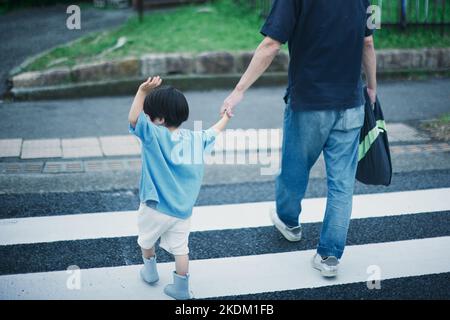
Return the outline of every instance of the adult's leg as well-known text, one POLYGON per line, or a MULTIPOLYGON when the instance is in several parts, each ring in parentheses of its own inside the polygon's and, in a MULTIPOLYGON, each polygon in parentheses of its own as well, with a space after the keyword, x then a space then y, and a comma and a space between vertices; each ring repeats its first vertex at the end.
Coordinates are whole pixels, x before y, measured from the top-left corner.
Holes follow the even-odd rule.
POLYGON ((299 225, 299 216, 301 212, 301 202, 305 194, 311 168, 317 160, 327 139, 329 133, 334 124, 337 112, 331 111, 294 111, 287 105, 284 117, 281 171, 276 180, 276 205, 277 213, 281 221, 291 228, 299 225))
POLYGON ((319 245, 317 252, 322 256, 334 256, 340 260, 345 247, 352 209, 352 201, 358 158, 358 150, 360 129, 364 115, 364 109, 360 108, 356 108, 341 113, 342 117, 331 132, 323 150, 326 165, 328 190, 326 211, 321 232, 319 245))

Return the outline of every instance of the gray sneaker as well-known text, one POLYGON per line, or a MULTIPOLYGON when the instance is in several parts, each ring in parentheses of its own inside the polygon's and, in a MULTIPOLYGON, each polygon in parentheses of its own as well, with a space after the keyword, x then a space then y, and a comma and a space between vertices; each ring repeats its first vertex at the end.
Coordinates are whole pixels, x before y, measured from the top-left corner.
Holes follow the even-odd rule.
POLYGON ((336 277, 338 272, 338 269, 339 261, 336 257, 332 256, 327 257, 324 259, 318 254, 316 253, 313 258, 312 261, 312 267, 320 271, 321 275, 325 277, 336 277))
POLYGON ((302 233, 302 229, 301 226, 293 227, 289 227, 280 220, 276 211, 272 208, 270 211, 270 217, 274 225, 287 240, 292 242, 296 242, 301 240, 302 233))

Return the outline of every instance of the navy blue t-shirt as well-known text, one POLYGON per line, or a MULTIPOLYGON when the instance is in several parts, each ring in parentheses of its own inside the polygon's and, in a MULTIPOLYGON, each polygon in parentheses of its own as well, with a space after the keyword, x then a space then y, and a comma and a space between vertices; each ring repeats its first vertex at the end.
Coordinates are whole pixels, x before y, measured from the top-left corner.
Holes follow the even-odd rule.
POLYGON ((367 26, 369 0, 274 0, 271 11, 261 31, 264 36, 268 36, 282 43, 288 43, 290 57, 289 72, 289 82, 285 100, 289 97, 291 106, 295 110, 311 110, 344 109, 360 106, 364 103, 361 75, 363 46, 365 37, 371 35, 372 31, 367 26))

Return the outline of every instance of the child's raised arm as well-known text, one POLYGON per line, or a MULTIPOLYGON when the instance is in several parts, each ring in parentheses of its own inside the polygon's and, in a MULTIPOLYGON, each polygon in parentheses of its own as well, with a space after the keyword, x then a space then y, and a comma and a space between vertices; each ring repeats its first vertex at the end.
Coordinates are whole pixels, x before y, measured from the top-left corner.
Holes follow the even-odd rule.
POLYGON ((210 128, 212 128, 218 133, 222 132, 226 127, 230 119, 230 118, 227 113, 224 113, 224 114, 220 120, 214 125, 210 128))
POLYGON ((159 86, 162 82, 161 78, 158 76, 154 77, 149 77, 145 82, 140 85, 138 90, 134 99, 128 115, 128 120, 132 127, 135 128, 139 115, 142 112, 143 108, 144 101, 148 93, 149 93, 154 89, 159 86))

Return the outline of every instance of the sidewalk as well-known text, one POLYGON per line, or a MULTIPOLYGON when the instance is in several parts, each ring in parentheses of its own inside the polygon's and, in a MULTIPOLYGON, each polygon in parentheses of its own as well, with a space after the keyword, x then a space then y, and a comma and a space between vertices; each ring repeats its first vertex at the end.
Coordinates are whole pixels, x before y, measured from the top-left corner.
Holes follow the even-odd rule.
MULTIPOLYGON (((35 139, 24 139, 20 138, 6 139, 0 139, 0 158, 20 158, 20 160, 57 158, 67 159, 90 158, 99 158, 118 156, 133 156, 140 155, 140 140, 130 134, 126 135, 104 136, 97 137, 67 138, 35 139)), ((283 132, 282 129, 229 129, 218 136, 214 148, 215 152, 232 152, 239 151, 256 152, 263 149, 268 149, 276 151, 280 150, 283 132)), ((402 123, 391 123, 387 125, 389 134, 390 143, 406 144, 411 142, 418 143, 429 143, 430 138, 412 127, 402 123)))
MULTIPOLYGON (((71 173, 140 170, 140 143, 138 139, 131 135, 88 137, 71 139, 63 138, 28 140, 30 139, 0 139, 0 174, 59 173, 71 173)), ((207 160, 210 165, 259 165, 270 160, 279 161, 282 137, 282 129, 252 129, 244 130, 238 129, 236 130, 227 130, 218 136, 213 153, 207 160), (249 159, 253 159, 252 163, 249 159)), ((438 153, 450 151, 450 144, 435 142, 425 135, 410 126, 400 123, 388 123, 387 127, 393 156, 405 154, 438 153)))

